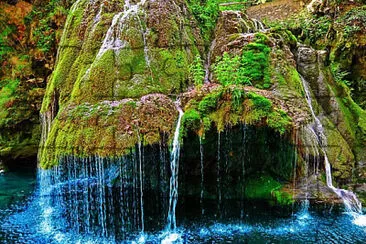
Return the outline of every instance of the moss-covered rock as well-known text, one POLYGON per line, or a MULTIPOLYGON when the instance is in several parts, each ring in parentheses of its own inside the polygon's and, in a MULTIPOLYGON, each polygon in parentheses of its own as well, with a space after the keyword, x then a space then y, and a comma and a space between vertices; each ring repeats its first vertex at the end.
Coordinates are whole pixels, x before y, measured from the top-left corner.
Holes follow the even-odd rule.
POLYGON ((140 100, 127 99, 119 101, 105 101, 93 104, 87 103, 63 108, 59 113, 55 119, 46 141, 42 149, 40 162, 41 167, 48 168, 58 164, 60 158, 64 156, 71 156, 84 157, 96 155, 103 157, 110 157, 121 156, 125 154, 137 144, 141 142, 146 145, 149 145, 160 142, 162 134, 170 135, 173 131, 176 117, 178 113, 171 99, 163 95, 157 94, 143 96, 140 100))
POLYGON ((60 108, 68 103, 75 103, 96 102, 105 100, 129 98, 138 98, 144 95, 157 92, 167 94, 179 92, 188 85, 189 64, 197 54, 200 37, 192 26, 188 25, 190 18, 186 13, 184 3, 174 4, 168 1, 160 2, 147 2, 143 5, 139 3, 126 6, 126 11, 119 12, 113 9, 124 9, 124 3, 114 2, 112 9, 105 9, 102 4, 99 10, 86 1, 77 1, 68 17, 68 22, 61 42, 57 65, 49 83, 42 110, 43 113, 49 109, 52 94, 56 91, 60 94, 60 108), (91 14, 86 16, 86 12, 91 14))
POLYGON ((271 100, 253 91, 247 90, 242 86, 233 86, 227 87, 219 86, 215 86, 214 89, 202 89, 198 95, 187 103, 185 107, 186 113, 183 118, 183 124, 185 129, 190 130, 194 130, 201 136, 214 125, 218 132, 223 131, 226 126, 233 126, 241 124, 256 125, 265 125, 273 129, 281 134, 291 131, 292 125, 292 121, 286 112, 272 104, 271 100))

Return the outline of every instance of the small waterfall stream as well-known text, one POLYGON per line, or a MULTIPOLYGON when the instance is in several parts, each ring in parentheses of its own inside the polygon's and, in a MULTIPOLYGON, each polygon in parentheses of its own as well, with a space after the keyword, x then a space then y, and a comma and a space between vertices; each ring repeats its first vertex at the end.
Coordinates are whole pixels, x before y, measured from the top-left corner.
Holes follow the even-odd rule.
POLYGON ((362 207, 361 203, 353 192, 346 190, 337 188, 333 186, 332 180, 331 167, 325 148, 327 145, 327 140, 325 135, 323 126, 319 118, 315 114, 312 104, 312 100, 310 90, 306 80, 302 76, 300 76, 305 93, 306 99, 314 121, 313 125, 310 129, 317 139, 319 145, 323 154, 326 172, 326 180, 327 186, 335 192, 343 201, 346 207, 346 211, 352 214, 362 214, 362 207))
POLYGON ((176 105, 179 113, 179 117, 177 123, 174 135, 173 144, 173 148, 171 152, 171 156, 170 167, 171 169, 170 186, 169 203, 168 222, 167 226, 168 230, 175 230, 176 228, 176 208, 178 197, 178 176, 179 168, 180 146, 179 137, 180 133, 181 121, 184 114, 182 110, 179 106, 178 101, 176 105))
POLYGON ((129 26, 126 21, 132 16, 136 16, 139 22, 139 25, 141 29, 141 33, 144 40, 145 47, 144 47, 147 64, 151 63, 150 62, 147 53, 145 30, 142 29, 141 21, 138 15, 141 6, 145 5, 146 0, 142 0, 135 4, 130 4, 129 0, 125 1, 124 11, 117 13, 113 18, 112 23, 108 30, 101 47, 96 57, 96 60, 100 59, 106 51, 110 50, 114 50, 116 52, 126 46, 127 42, 119 38, 123 32, 125 32, 129 26))
POLYGON ((204 194, 204 149, 202 139, 203 141, 202 137, 199 137, 200 145, 200 168, 201 180, 200 184, 201 188, 200 197, 201 213, 203 216, 205 211, 203 206, 204 194))
POLYGON ((143 169, 142 144, 141 139, 140 139, 138 144, 139 158, 139 174, 140 192, 140 201, 141 225, 141 231, 143 234, 144 230, 144 210, 143 193, 143 169))
POLYGON ((208 51, 206 60, 205 65, 205 72, 204 83, 206 84, 210 82, 211 76, 210 68, 211 68, 212 57, 212 53, 214 49, 216 46, 216 39, 214 39, 211 44, 208 51))

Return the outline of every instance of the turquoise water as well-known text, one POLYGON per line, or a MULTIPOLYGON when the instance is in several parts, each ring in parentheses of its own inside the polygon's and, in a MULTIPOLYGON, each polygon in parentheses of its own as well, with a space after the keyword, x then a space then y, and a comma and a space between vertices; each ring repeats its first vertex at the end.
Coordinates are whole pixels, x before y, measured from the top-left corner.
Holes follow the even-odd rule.
MULTIPOLYGON (((71 182, 65 182, 64 189, 56 194, 51 194, 42 195, 38 190, 34 190, 35 178, 34 174, 21 172, 13 172, 0 176, 1 186, 1 196, 0 243, 313 243, 366 243, 366 227, 355 225, 352 217, 343 212, 343 206, 311 204, 309 210, 303 208, 299 205, 290 206, 285 208, 266 204, 262 202, 255 202, 231 200, 218 201, 205 198, 203 202, 198 198, 180 196, 177 207, 177 229, 173 231, 167 231, 163 228, 166 224, 164 203, 167 199, 159 196, 153 192, 146 191, 144 195, 145 209, 145 233, 140 232, 138 213, 138 206, 130 212, 131 216, 137 215, 137 218, 121 218, 127 220, 122 225, 119 221, 117 209, 121 207, 121 193, 111 186, 104 187, 108 193, 103 205, 106 212, 106 218, 114 221, 106 221, 107 226, 99 226, 97 221, 93 222, 94 226, 89 231, 85 231, 80 227, 75 229, 75 222, 83 219, 80 208, 89 204, 84 198, 74 197, 77 192, 85 193, 85 186, 92 192, 98 183, 93 179, 71 182), (124 226, 133 226, 127 232, 123 232, 124 226), (75 215, 75 205, 79 208, 79 215, 75 215), (102 227, 107 232, 102 232, 102 227)), ((97 204, 89 194, 90 206, 97 204)), ((96 208, 94 212, 89 209, 91 217, 100 209, 96 208)))
POLYGON ((18 207, 20 202, 25 201, 33 192, 35 188, 36 182, 36 175, 34 170, 28 170, 24 169, 24 170, 15 171, 11 171, 6 173, 0 174, 0 213, 4 214, 6 212, 12 207, 18 207))

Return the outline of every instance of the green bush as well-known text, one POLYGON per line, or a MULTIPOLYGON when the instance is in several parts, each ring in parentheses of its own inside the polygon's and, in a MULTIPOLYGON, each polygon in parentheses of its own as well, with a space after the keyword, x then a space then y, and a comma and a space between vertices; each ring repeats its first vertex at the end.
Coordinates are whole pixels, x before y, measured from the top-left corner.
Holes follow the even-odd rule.
MULTIPOLYGON (((240 84, 239 78, 240 66, 240 57, 238 56, 230 57, 229 53, 224 53, 222 58, 219 58, 217 62, 214 66, 214 72, 216 77, 220 84, 224 86, 226 86, 234 84, 240 84)), ((247 82, 242 82, 245 83, 247 82)))
POLYGON ((219 9, 218 0, 205 0, 201 1, 197 0, 188 0, 188 5, 190 9, 198 23, 205 40, 208 41, 211 39, 212 32, 215 28, 217 19, 219 15, 219 9))
POLYGON ((202 85, 204 81, 205 73, 202 59, 201 59, 200 55, 197 55, 193 63, 189 66, 190 76, 196 86, 202 85))
POLYGON ((249 43, 244 49, 241 60, 242 70, 241 68, 240 76, 244 78, 245 77, 250 80, 250 82, 254 84, 263 83, 263 88, 270 88, 269 60, 269 56, 271 49, 267 45, 259 43, 249 43))
POLYGON ((265 44, 269 41, 268 37, 261 33, 256 35, 255 43, 250 43, 243 48, 243 51, 241 56, 236 55, 231 57, 228 53, 224 53, 222 57, 214 64, 214 73, 219 83, 224 86, 233 85, 256 85, 266 89, 270 88, 271 84, 269 68, 270 68, 270 54, 271 50, 269 46, 265 44))

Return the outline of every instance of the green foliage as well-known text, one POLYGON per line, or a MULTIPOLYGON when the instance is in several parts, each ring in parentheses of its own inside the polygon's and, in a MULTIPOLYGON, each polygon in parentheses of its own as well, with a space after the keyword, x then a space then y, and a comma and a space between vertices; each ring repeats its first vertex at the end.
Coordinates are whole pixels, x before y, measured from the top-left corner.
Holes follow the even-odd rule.
POLYGON ((6 122, 5 118, 7 117, 8 113, 8 109, 11 105, 11 102, 16 98, 15 94, 19 84, 19 80, 5 80, 1 82, 0 99, 0 126, 1 126, 6 122))
POLYGON ((242 11, 247 7, 247 5, 248 1, 249 3, 253 1, 251 0, 218 0, 219 3, 224 5, 219 6, 221 11, 227 10, 242 11), (229 5, 225 5, 225 3, 230 3, 229 5))
POLYGON ((13 31, 13 30, 12 26, 6 25, 4 29, 0 32, 0 63, 2 63, 2 62, 9 53, 13 51, 13 48, 8 44, 8 40, 9 36, 13 31))
POLYGON ((264 43, 268 42, 268 37, 263 34, 258 34, 256 37, 255 42, 249 44, 243 48, 242 56, 235 56, 231 57, 228 53, 224 53, 222 58, 218 60, 214 66, 214 73, 219 83, 225 86, 232 85, 256 85, 266 89, 270 88, 271 85, 269 69, 270 63, 269 56, 271 49, 264 43))
POLYGON ((224 87, 223 86, 219 87, 207 94, 199 101, 189 102, 186 108, 186 112, 184 126, 184 131, 191 130, 197 132, 200 136, 204 136, 205 132, 210 129, 212 124, 215 124, 218 131, 222 131, 227 126, 234 126, 243 123, 250 124, 265 123, 279 133, 283 134, 288 130, 292 123, 291 118, 283 111, 274 107, 271 101, 263 96, 253 92, 248 92, 246 93, 243 86, 235 85, 224 87))
POLYGON ((217 106, 218 102, 222 95, 222 91, 217 91, 212 93, 211 93, 204 97, 200 103, 199 102, 198 108, 199 112, 200 112, 203 114, 207 114, 215 110, 217 106))
POLYGON ((204 69, 203 62, 200 56, 201 55, 197 55, 192 63, 189 68, 190 74, 190 76, 196 86, 202 85, 204 81, 205 72, 204 69))
POLYGON ((56 33, 57 27, 61 27, 60 22, 59 18, 65 18, 68 13, 68 8, 75 0, 58 1, 60 0, 53 0, 41 4, 33 9, 31 13, 26 18, 26 23, 30 23, 36 20, 40 20, 33 32, 33 37, 37 47, 41 52, 46 53, 50 52, 55 45, 56 41, 56 33))
POLYGON ((189 128, 194 131, 198 131, 200 128, 200 122, 201 118, 199 113, 197 110, 193 109, 188 109, 187 112, 186 110, 182 119, 182 128, 189 128))
POLYGON ((352 84, 345 78, 351 73, 348 71, 344 71, 340 69, 339 64, 335 63, 332 63, 331 68, 335 81, 341 84, 344 84, 348 86, 348 87, 352 84))
POLYGON ((242 104, 244 100, 245 96, 245 93, 243 89, 234 88, 231 93, 232 98, 232 102, 233 108, 235 111, 241 111, 243 108, 242 104))
POLYGON ((200 27, 205 40, 207 41, 209 40, 216 25, 216 22, 219 15, 219 9, 218 0, 206 0, 202 1, 194 0, 188 0, 188 5, 190 9, 198 23, 200 27))
MULTIPOLYGON (((222 58, 218 60, 216 64, 214 65, 214 69, 215 75, 220 84, 227 86, 233 84, 240 84, 239 78, 240 66, 240 57, 238 56, 230 57, 230 55, 229 54, 225 52, 222 58)), ((246 80, 242 82, 244 83, 244 84, 248 82, 248 80, 246 80)))
POLYGON ((366 29, 366 7, 365 5, 360 7, 351 9, 350 11, 340 18, 336 20, 336 23, 341 25, 345 25, 344 32, 344 34, 343 32, 345 38, 349 38, 362 31, 366 29))
POLYGON ((249 80, 254 84, 261 84, 263 81, 263 88, 268 89, 271 84, 270 80, 269 67, 269 54, 271 49, 265 44, 257 43, 250 43, 245 47, 243 51, 241 63, 243 67, 241 71, 240 76, 244 77, 248 77, 249 80))

